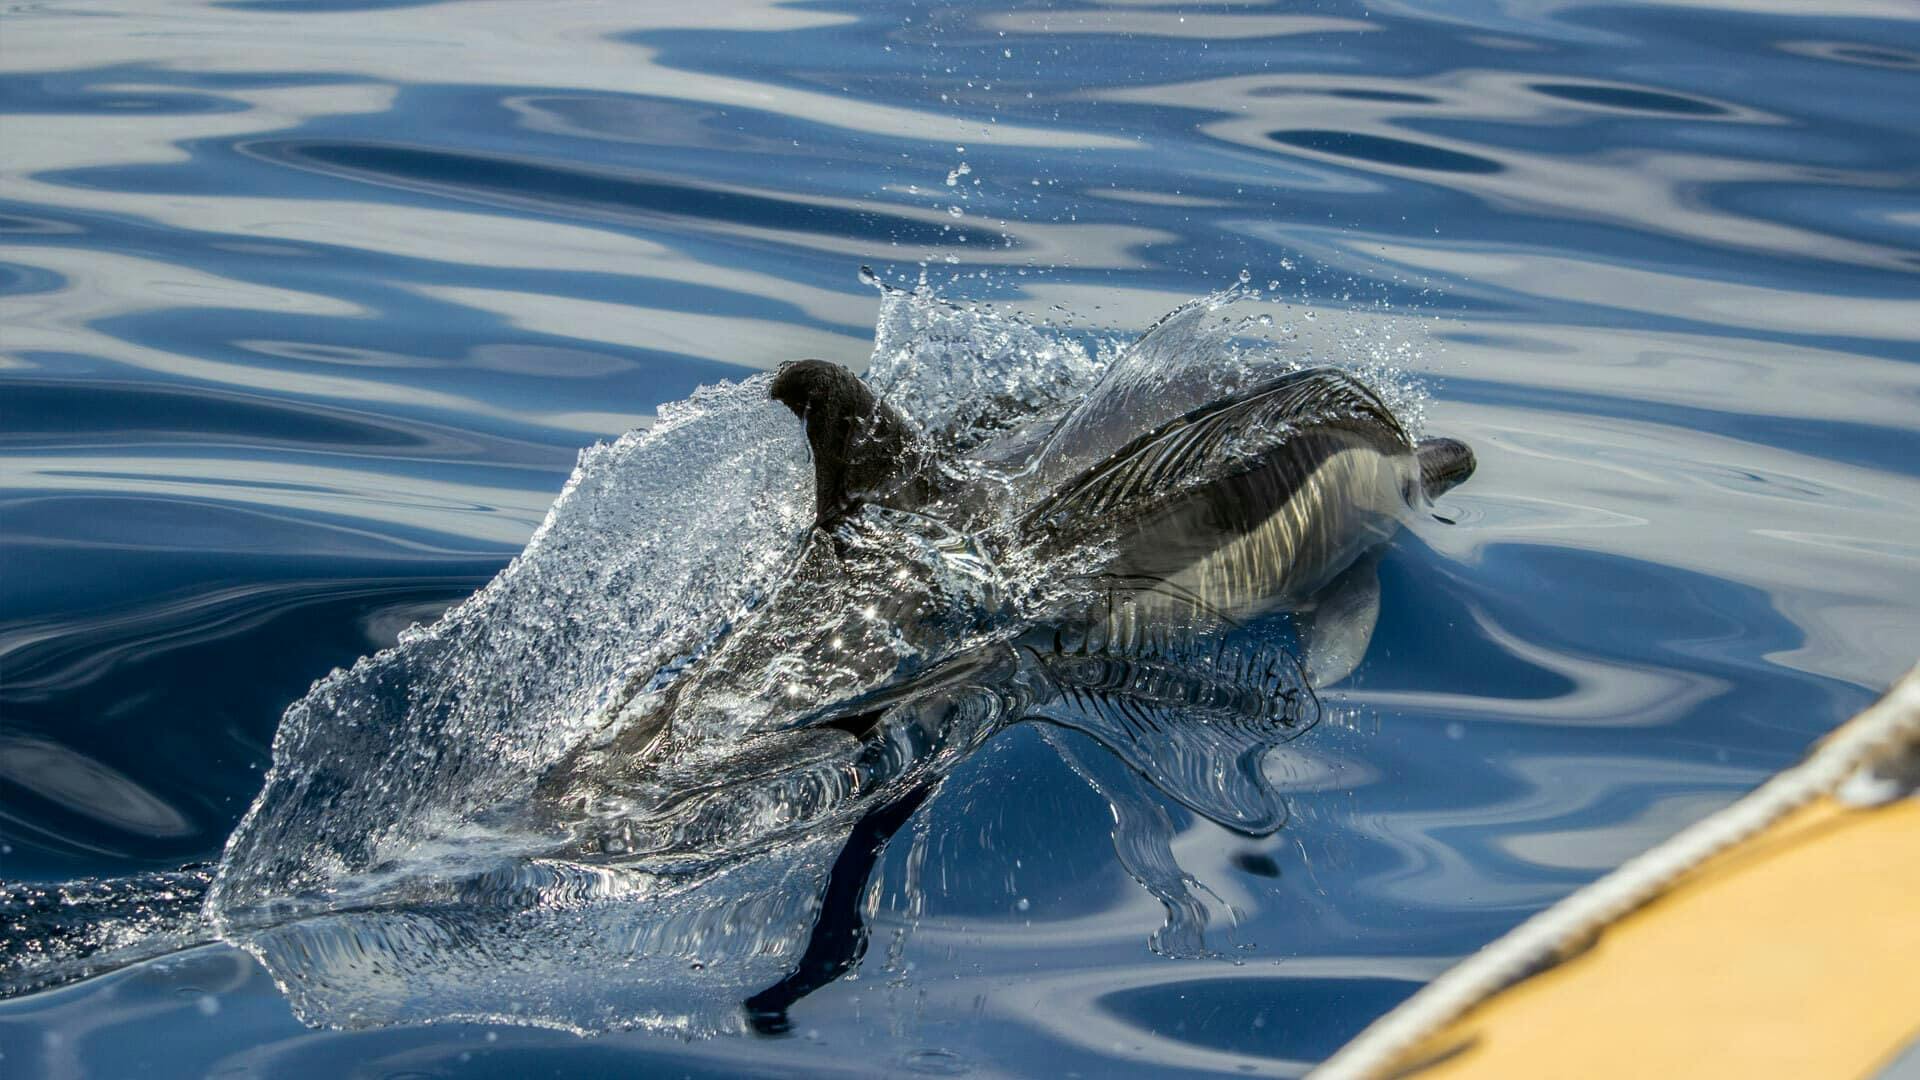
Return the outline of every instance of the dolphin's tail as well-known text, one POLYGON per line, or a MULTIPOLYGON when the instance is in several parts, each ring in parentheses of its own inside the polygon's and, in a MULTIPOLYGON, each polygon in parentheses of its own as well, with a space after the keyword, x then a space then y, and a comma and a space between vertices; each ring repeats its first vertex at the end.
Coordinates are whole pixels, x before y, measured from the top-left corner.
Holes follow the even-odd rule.
POLYGON ((1475 455, 1468 445, 1458 440, 1442 437, 1423 439, 1416 445, 1416 453, 1424 492, 1428 498, 1434 498, 1469 478, 1476 469, 1475 455))

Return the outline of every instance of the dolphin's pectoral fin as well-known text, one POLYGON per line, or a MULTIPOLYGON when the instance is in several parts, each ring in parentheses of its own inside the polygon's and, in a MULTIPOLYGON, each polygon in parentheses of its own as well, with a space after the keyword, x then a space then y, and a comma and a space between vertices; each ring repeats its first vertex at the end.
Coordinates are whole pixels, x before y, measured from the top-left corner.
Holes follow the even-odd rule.
POLYGON ((1284 804, 1265 776, 1261 765, 1269 749, 1297 735, 1318 720, 1319 706, 1291 653, 1265 642, 1216 642, 1184 650, 1160 646, 1149 652, 1036 650, 1033 654, 1051 691, 1028 709, 1026 715, 1075 729, 1093 738, 1175 801, 1220 825, 1248 835, 1265 835, 1279 828, 1287 818, 1284 804))
POLYGON ((1315 606, 1295 616, 1303 649, 1303 666, 1311 686, 1319 690, 1338 683, 1349 677, 1365 656, 1378 621, 1380 607, 1379 554, 1376 550, 1362 557, 1317 596, 1315 606))

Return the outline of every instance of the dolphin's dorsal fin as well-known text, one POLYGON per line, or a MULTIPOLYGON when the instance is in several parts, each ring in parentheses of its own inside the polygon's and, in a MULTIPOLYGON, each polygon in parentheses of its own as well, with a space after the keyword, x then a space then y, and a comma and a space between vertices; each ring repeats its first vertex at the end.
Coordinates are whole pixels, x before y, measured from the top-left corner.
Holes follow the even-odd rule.
POLYGON ((861 379, 846 368, 823 360, 807 359, 783 365, 770 386, 770 397, 786 405, 803 421, 813 459, 816 483, 816 524, 828 528, 865 501, 893 503, 924 501, 927 486, 925 453, 916 434, 896 408, 877 397, 861 379))

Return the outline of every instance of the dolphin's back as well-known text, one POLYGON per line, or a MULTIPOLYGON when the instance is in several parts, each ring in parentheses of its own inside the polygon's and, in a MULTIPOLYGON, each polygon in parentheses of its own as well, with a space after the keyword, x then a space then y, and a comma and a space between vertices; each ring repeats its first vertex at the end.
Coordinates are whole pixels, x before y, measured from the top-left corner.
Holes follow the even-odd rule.
POLYGON ((1303 599, 1331 579, 1362 551, 1390 536, 1406 507, 1425 494, 1415 445, 1392 413, 1373 392, 1344 372, 1321 368, 1290 373, 1178 418, 1130 442, 1047 497, 1021 521, 1028 541, 1044 551, 1105 547, 1111 552, 1098 571, 1114 587, 1172 596, 1228 615, 1303 599))

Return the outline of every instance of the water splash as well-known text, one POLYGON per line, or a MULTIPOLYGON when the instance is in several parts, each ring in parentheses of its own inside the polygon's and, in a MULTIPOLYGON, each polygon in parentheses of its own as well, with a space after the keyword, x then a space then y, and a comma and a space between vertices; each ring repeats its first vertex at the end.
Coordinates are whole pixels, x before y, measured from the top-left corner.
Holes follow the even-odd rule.
POLYGON ((258 956, 307 1022, 346 1027, 450 1020, 500 1020, 586 1032, 633 1026, 698 1034, 780 1026, 787 1004, 860 962, 873 905, 861 900, 878 851, 955 765, 997 729, 1028 718, 1089 735, 1112 756, 1099 766, 1061 750, 1114 809, 1119 861, 1169 912, 1152 946, 1171 955, 1205 955, 1206 911, 1172 855, 1170 810, 1146 791, 1239 833, 1264 836, 1285 823, 1285 802, 1262 766, 1268 750, 1313 726, 1320 709, 1286 637, 1198 617, 1150 626, 1072 582, 1104 556, 1096 547, 1042 557, 1004 544, 1033 498, 1148 428, 1305 361, 1242 335, 1250 322, 1214 316, 1246 296, 1235 289, 1181 306, 1130 347, 1102 353, 1065 332, 989 308, 948 304, 926 291, 884 290, 868 379, 937 447, 951 486, 989 492, 911 512, 868 507, 831 532, 809 531, 810 477, 798 425, 768 398, 765 375, 661 408, 658 426, 588 451, 526 550, 484 590, 392 648, 322 680, 284 716, 264 790, 229 841, 217 874, 88 885, 105 899, 74 920, 19 890, 7 897, 18 931, 0 974, 14 993, 219 936, 258 956))
POLYGON ((762 380, 705 391, 681 406, 663 408, 657 427, 584 452, 575 473, 525 551, 487 587, 426 630, 408 632, 398 646, 325 678, 282 719, 263 793, 229 840, 207 907, 224 933, 244 928, 251 908, 303 898, 325 908, 327 894, 451 827, 526 796, 535 778, 599 724, 637 672, 668 679, 715 639, 728 621, 777 580, 800 533, 809 488, 803 443, 768 402, 762 380))
POLYGON ((202 912, 205 895, 215 876, 211 867, 191 868, 112 879, 86 879, 53 885, 17 884, 0 889, 0 993, 15 994, 72 981, 210 940, 215 934, 202 912))

